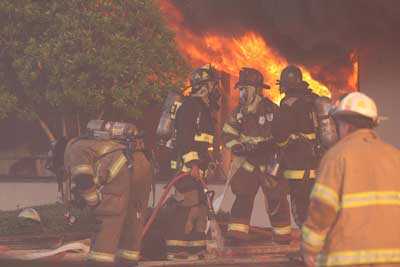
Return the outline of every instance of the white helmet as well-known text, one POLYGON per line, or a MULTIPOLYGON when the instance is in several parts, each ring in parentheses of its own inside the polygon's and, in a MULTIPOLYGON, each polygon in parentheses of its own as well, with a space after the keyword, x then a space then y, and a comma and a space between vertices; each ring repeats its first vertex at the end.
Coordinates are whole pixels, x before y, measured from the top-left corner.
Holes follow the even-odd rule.
POLYGON ((354 114, 363 116, 370 119, 375 123, 378 123, 378 113, 376 104, 373 99, 362 93, 358 92, 352 92, 343 98, 337 105, 334 109, 332 113, 333 116, 344 115, 354 115, 354 114))

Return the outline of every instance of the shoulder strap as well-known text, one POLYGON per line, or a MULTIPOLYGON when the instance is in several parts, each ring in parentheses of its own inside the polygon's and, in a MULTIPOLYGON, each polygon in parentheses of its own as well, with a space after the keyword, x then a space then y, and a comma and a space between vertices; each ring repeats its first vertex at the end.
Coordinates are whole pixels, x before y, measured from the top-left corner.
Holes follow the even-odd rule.
POLYGON ((283 105, 284 104, 290 107, 300 98, 292 96, 290 98, 289 96, 286 100, 285 98, 283 105))

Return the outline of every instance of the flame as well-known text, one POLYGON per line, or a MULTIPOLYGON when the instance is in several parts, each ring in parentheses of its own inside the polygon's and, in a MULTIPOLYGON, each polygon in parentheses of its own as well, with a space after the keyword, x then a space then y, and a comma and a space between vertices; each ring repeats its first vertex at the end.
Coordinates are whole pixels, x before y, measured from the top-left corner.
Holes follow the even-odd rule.
POLYGON ((354 90, 352 91, 359 90, 359 63, 357 54, 354 52, 353 51, 350 55, 350 59, 352 63, 352 66, 353 70, 351 74, 348 78, 348 82, 350 89, 354 90))
MULTIPOLYGON (((218 34, 212 33, 208 33, 202 36, 196 35, 184 26, 182 16, 173 4, 168 0, 159 0, 161 10, 165 15, 170 28, 175 32, 177 45, 181 52, 193 66, 198 66, 203 64, 210 63, 220 70, 229 73, 233 79, 233 83, 237 81, 239 72, 242 67, 251 67, 260 71, 264 76, 265 82, 271 86, 271 90, 266 90, 265 95, 278 104, 283 96, 280 92, 278 86, 275 86, 277 79, 279 79, 280 73, 289 63, 280 53, 272 48, 265 39, 256 32, 248 31, 237 37, 228 37, 218 34)), ((299 66, 303 73, 303 79, 309 84, 313 91, 319 95, 331 97, 331 92, 326 85, 313 78, 310 70, 303 66, 299 66)), ((358 68, 356 59, 353 60, 353 71, 348 77, 348 86, 345 90, 355 90, 358 76, 357 72, 358 68)), ((312 73, 318 73, 318 67, 315 67, 312 73)))

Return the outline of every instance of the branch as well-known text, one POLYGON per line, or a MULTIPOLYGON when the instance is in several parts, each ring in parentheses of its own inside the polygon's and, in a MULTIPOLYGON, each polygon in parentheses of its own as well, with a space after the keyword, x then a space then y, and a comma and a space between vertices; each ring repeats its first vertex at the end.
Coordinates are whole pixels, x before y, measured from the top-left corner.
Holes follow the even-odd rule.
POLYGON ((50 142, 54 142, 56 139, 52 132, 51 131, 46 123, 38 116, 37 115, 37 120, 41 127, 44 131, 50 142))

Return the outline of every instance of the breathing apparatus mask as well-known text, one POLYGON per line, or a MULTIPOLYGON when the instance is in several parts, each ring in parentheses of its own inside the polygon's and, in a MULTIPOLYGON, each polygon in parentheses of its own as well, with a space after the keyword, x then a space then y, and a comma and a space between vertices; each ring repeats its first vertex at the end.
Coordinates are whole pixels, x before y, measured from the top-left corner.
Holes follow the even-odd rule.
POLYGON ((257 95, 261 95, 263 87, 264 88, 269 90, 270 86, 264 83, 264 79, 262 74, 258 70, 251 68, 242 68, 239 73, 239 81, 236 83, 235 88, 239 89, 239 104, 243 107, 247 107, 251 105, 256 99, 257 95))
POLYGON ((210 108, 212 111, 216 111, 220 109, 219 102, 221 97, 219 80, 220 80, 217 70, 209 64, 203 66, 194 70, 191 76, 190 82, 192 89, 191 94, 199 96, 207 96, 210 108))
POLYGON ((256 88, 253 86, 239 86, 239 102, 240 106, 244 106, 243 107, 251 105, 254 101, 257 95, 258 95, 257 88, 256 88))

